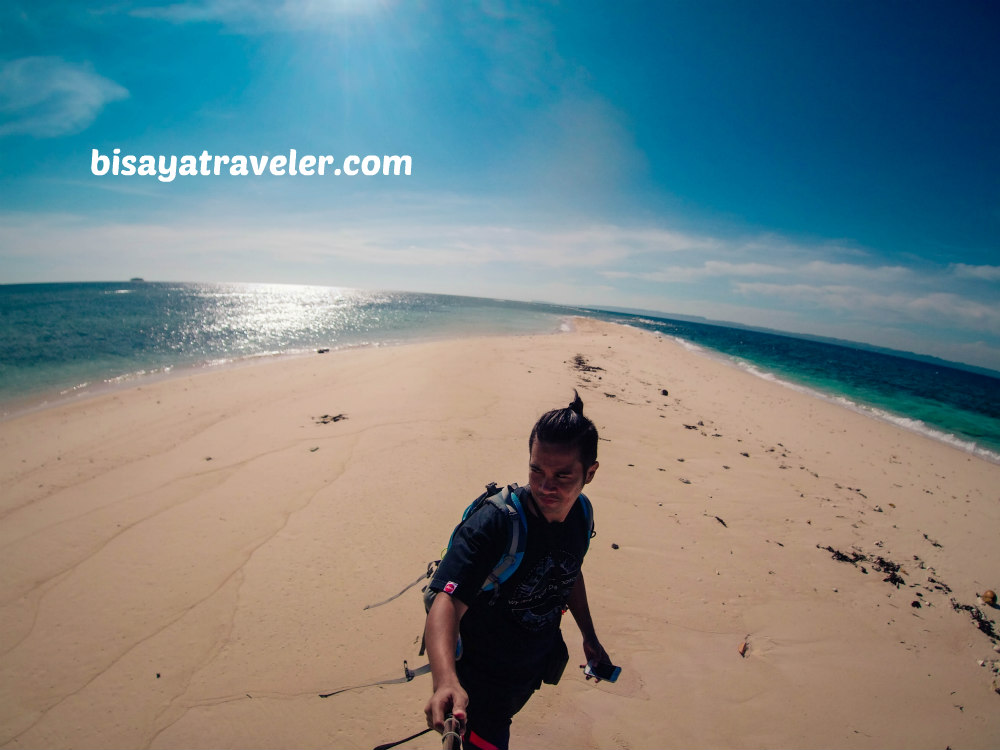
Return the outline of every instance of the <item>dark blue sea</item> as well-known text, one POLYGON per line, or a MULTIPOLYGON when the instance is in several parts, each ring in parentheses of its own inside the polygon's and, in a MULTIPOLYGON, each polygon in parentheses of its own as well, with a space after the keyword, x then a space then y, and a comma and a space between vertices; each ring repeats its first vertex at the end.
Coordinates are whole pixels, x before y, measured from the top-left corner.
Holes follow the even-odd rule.
POLYGON ((938 439, 1000 463, 1000 376, 847 345, 719 325, 591 309, 466 297, 311 286, 137 282, 0 285, 0 414, 9 415, 27 407, 194 368, 210 368, 256 358, 296 355, 322 348, 336 349, 485 334, 525 334, 566 330, 570 316, 583 315, 644 328, 678 340, 699 353, 717 357, 756 374, 938 439))

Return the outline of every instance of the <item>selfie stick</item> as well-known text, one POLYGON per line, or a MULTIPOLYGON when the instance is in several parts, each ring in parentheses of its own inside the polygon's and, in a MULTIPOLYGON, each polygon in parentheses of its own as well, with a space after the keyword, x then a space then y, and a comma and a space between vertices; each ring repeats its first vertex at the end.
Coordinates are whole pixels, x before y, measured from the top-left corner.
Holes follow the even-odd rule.
POLYGON ((444 731, 442 735, 442 746, 443 750, 461 750, 462 746, 462 740, 460 735, 461 725, 453 716, 449 716, 445 721, 444 726, 444 731))

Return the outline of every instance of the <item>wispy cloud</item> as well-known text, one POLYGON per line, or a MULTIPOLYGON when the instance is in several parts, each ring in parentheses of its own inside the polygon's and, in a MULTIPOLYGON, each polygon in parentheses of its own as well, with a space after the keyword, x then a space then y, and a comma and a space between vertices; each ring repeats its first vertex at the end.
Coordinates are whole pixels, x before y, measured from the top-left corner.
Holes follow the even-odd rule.
POLYGON ((1000 333, 1000 307, 984 303, 951 293, 933 293, 910 299, 905 308, 920 316, 925 316, 931 319, 937 316, 943 316, 971 329, 984 330, 1000 333))
POLYGON ((341 260, 376 265, 428 268, 480 266, 493 263, 543 269, 589 270, 619 263, 639 247, 667 247, 682 242, 677 235, 640 230, 633 232, 610 226, 558 230, 483 224, 465 225, 426 223, 420 225, 387 223, 363 228, 332 225, 329 221, 303 226, 301 216, 286 222, 268 221, 260 225, 248 219, 189 219, 182 223, 93 223, 82 217, 9 215, 0 224, 0 248, 59 256, 70 243, 76 248, 125 248, 133 245, 136 237, 141 237, 143 246, 154 253, 186 260, 238 251, 245 253, 259 252, 283 256, 285 264, 303 261, 311 263, 341 260))
POLYGON ((825 261, 814 260, 805 263, 796 269, 796 273, 800 276, 824 280, 828 283, 836 281, 841 282, 883 284, 896 284, 915 277, 915 272, 910 268, 902 266, 875 266, 852 263, 833 263, 825 261))
POLYGON ((857 286, 761 283, 757 282, 737 282, 733 286, 739 294, 766 298, 786 306, 832 311, 849 317, 869 320, 875 326, 891 321, 895 324, 907 323, 933 326, 937 328, 952 326, 1000 334, 1000 307, 949 292, 933 292, 925 293, 906 291, 879 292, 857 286))
POLYGON ((637 272, 612 270, 602 272, 606 278, 633 279, 663 284, 689 283, 713 277, 746 277, 779 276, 788 274, 791 270, 784 266, 753 262, 737 263, 722 261, 707 261, 699 265, 677 266, 669 266, 658 270, 637 272))
MULTIPOLYGON (((607 278, 632 279, 655 283, 672 284, 694 283, 708 279, 741 279, 746 278, 779 279, 786 284, 792 279, 802 284, 829 284, 834 283, 863 285, 894 284, 916 279, 915 272, 907 267, 812 260, 826 247, 795 246, 783 240, 770 247, 759 240, 731 240, 691 234, 681 235, 674 234, 674 243, 669 257, 676 262, 658 268, 658 263, 667 260, 668 256, 658 251, 655 242, 646 248, 645 268, 638 270, 617 269, 601 271, 607 278), (763 262, 755 259, 763 255, 773 262, 763 262), (706 255, 714 255, 722 259, 703 260, 706 255)), ((636 247, 636 258, 642 255, 636 247)))
POLYGON ((43 138, 72 135, 88 128, 108 103, 128 97, 129 93, 125 88, 93 71, 89 65, 70 63, 56 57, 26 57, 6 62, 0 69, 0 137, 23 134, 43 138))
POLYGON ((948 268, 956 277, 970 279, 977 279, 985 281, 1000 281, 1000 266, 980 265, 970 265, 960 263, 953 264, 948 268))

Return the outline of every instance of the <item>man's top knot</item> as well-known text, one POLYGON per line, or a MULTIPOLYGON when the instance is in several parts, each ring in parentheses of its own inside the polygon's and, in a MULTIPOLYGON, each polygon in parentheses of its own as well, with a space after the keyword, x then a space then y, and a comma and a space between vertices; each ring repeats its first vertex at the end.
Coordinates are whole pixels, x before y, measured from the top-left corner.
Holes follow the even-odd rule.
POLYGON ((555 409, 544 414, 539 418, 532 430, 529 439, 529 452, 536 439, 546 443, 576 447, 585 470, 596 462, 598 437, 597 430, 592 421, 583 415, 583 402, 578 393, 574 388, 574 399, 568 406, 561 409, 555 409))

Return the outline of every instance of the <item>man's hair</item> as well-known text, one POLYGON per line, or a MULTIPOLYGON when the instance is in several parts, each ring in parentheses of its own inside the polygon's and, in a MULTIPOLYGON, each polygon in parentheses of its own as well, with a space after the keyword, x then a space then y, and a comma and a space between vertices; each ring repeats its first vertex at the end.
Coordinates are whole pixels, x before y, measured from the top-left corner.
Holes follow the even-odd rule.
POLYGON ((540 417, 532 429, 529 439, 529 452, 537 440, 545 443, 577 448, 584 471, 597 461, 598 433, 592 421, 583 415, 583 403, 577 391, 574 389, 574 400, 565 408, 551 410, 540 417))

